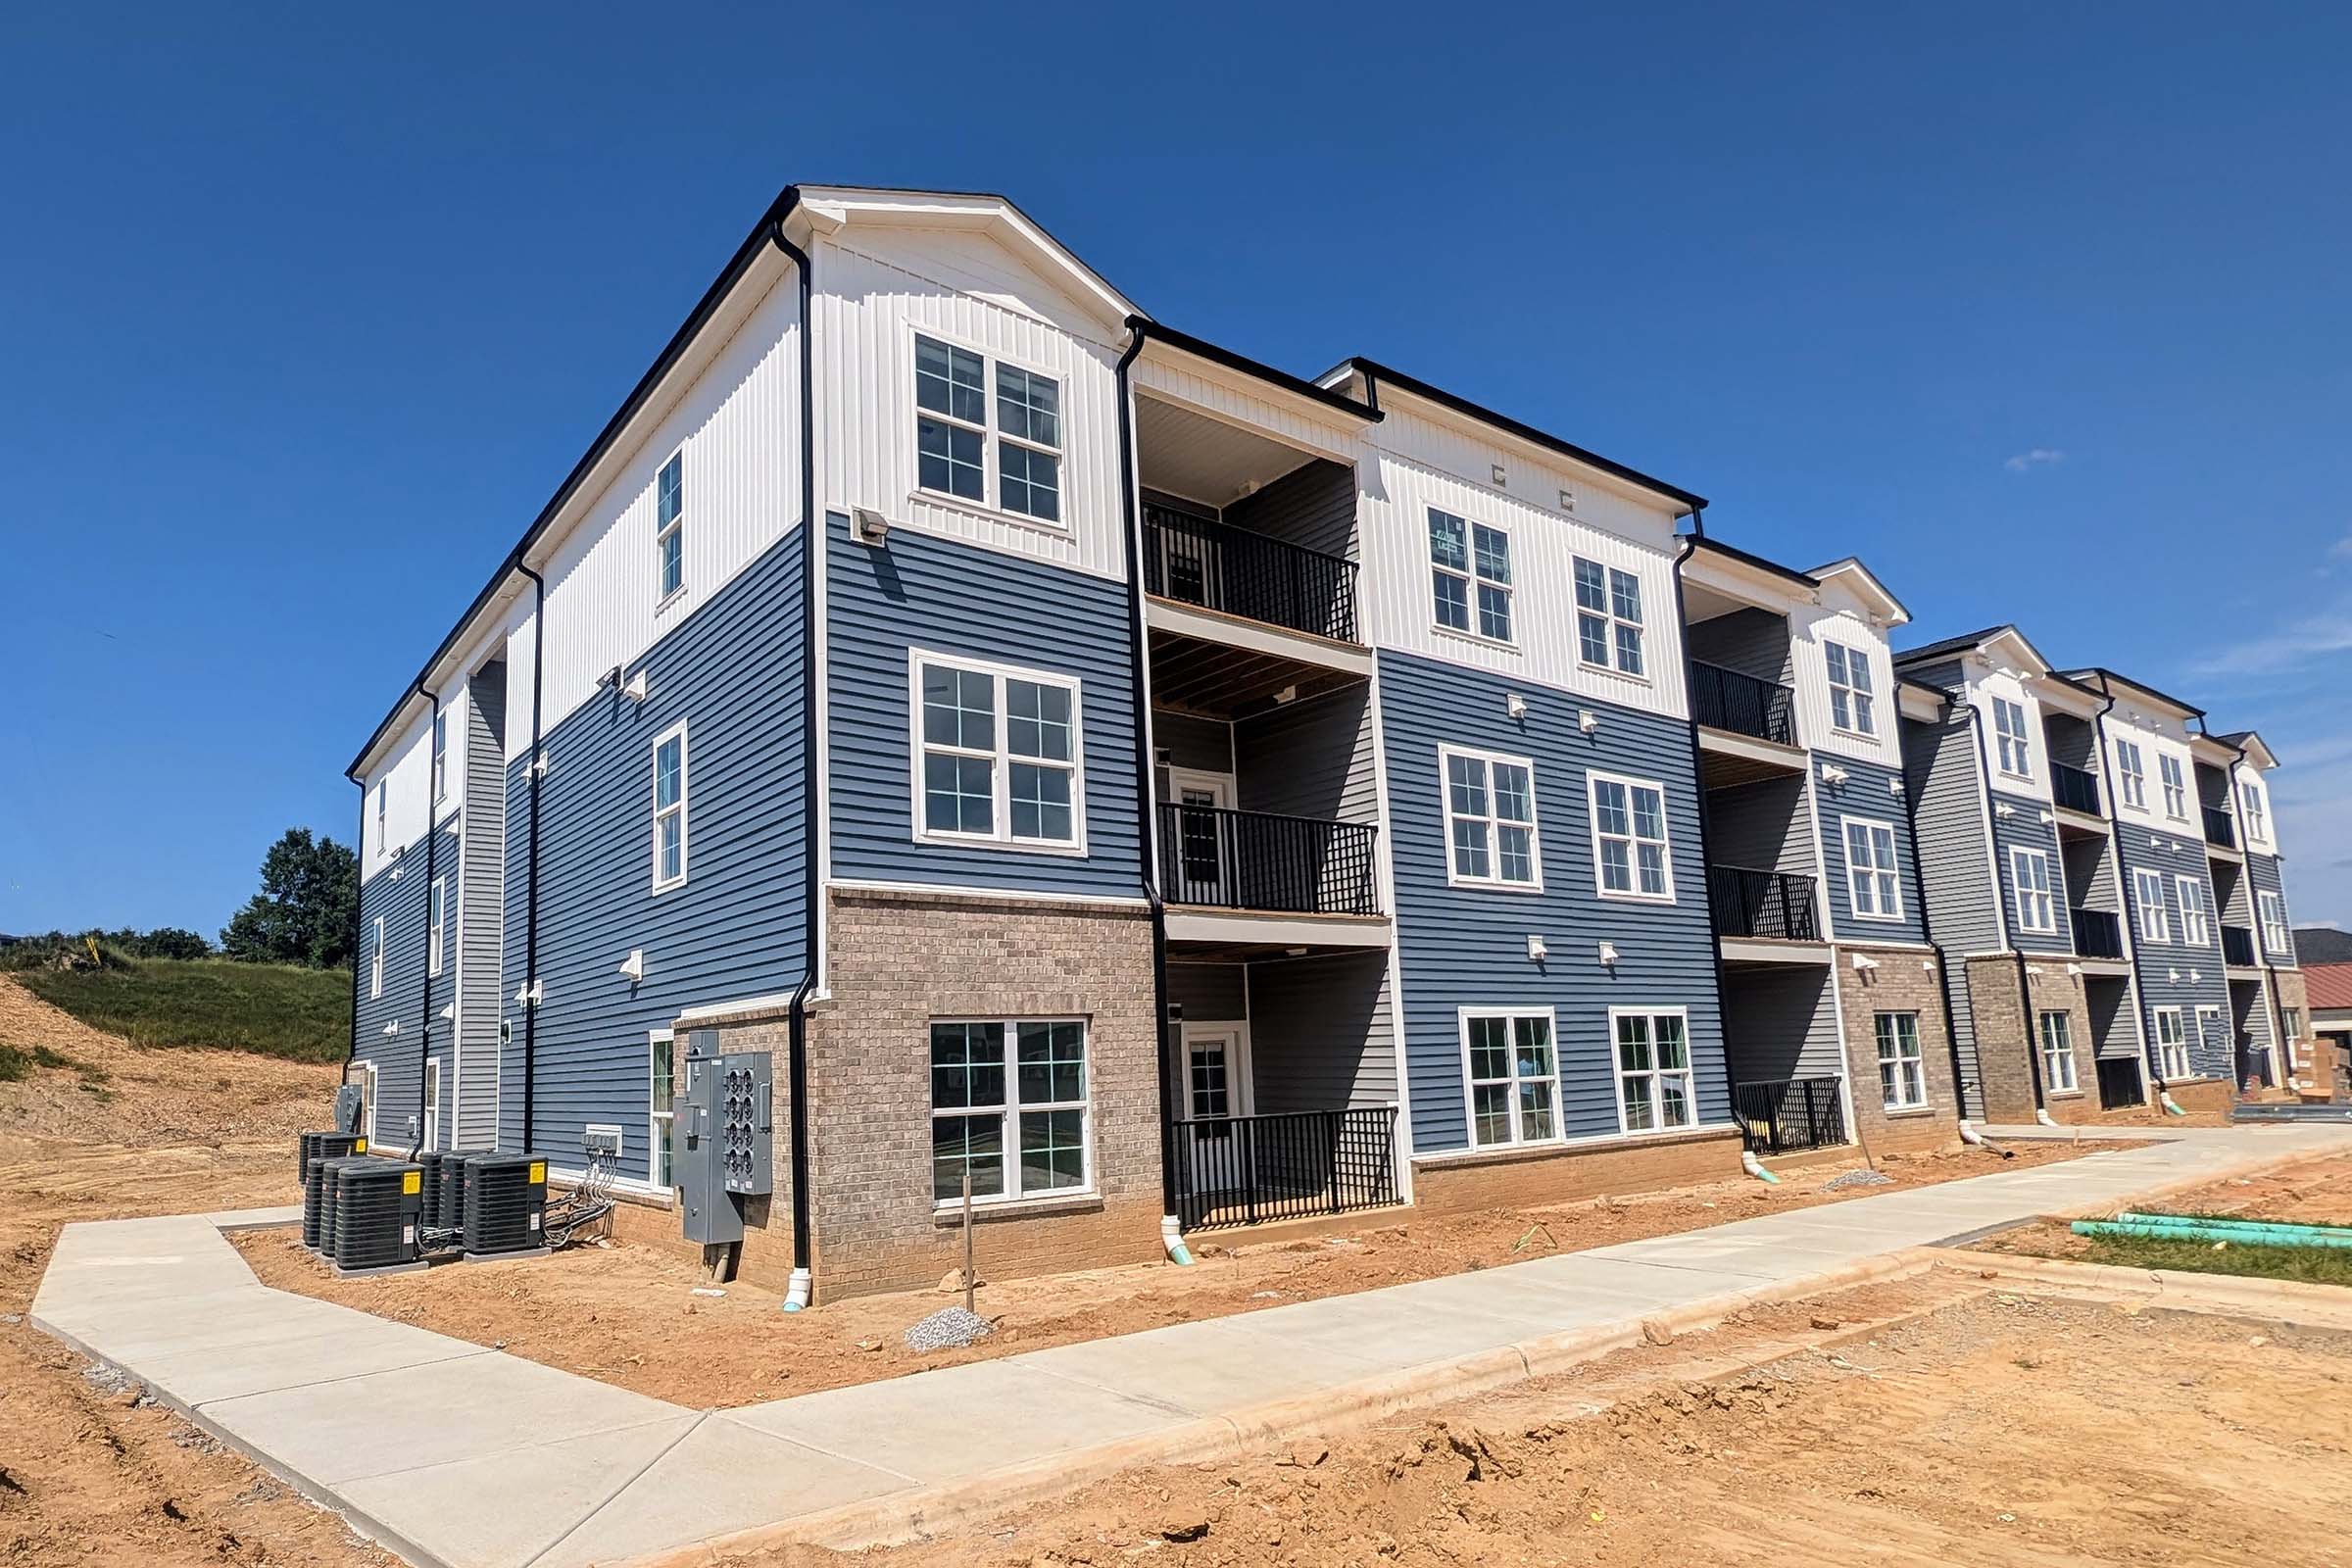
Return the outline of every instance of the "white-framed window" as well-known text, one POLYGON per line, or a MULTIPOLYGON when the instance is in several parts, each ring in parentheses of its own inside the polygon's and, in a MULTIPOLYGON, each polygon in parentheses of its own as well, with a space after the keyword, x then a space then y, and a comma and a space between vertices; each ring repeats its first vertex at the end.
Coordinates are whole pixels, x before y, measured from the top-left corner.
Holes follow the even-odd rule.
POLYGON ((1686 1008, 1609 1008, 1614 1049, 1621 1132, 1632 1133, 1689 1127, 1695 1123, 1696 1111, 1686 1008))
POLYGON ((345 1082, 358 1084, 362 1092, 362 1105, 359 1130, 370 1147, 376 1143, 376 1119, 378 1073, 376 1065, 372 1061, 363 1060, 352 1063, 347 1069, 345 1082))
POLYGON ((379 779, 374 788, 374 816, 376 832, 376 849, 379 857, 388 855, 391 847, 388 832, 388 780, 379 779))
POLYGON ((2137 908, 2140 936, 2143 941, 2165 943, 2171 940, 2163 878, 2159 872, 2137 867, 2132 873, 2134 900, 2137 908))
POLYGON ((446 875, 434 878, 429 891, 428 975, 437 976, 442 972, 445 957, 448 911, 446 875))
POLYGON ((2286 914, 2281 893, 2264 890, 2257 893, 2258 911, 2266 950, 2274 956, 2290 956, 2293 952, 2291 930, 2286 914))
POLYGON ((674 1030, 666 1029, 649 1030, 649 1119, 648 1134, 650 1185, 667 1189, 674 1185, 675 1123, 674 1101, 675 1079, 674 1030))
POLYGON ((432 725, 431 750, 431 784, 433 802, 438 803, 446 799, 447 789, 448 711, 444 710, 435 713, 432 725))
POLYGON ((926 491, 987 505, 991 467, 996 476, 996 503, 1001 510, 1056 524, 1062 521, 1060 397, 1058 379, 999 359, 994 366, 994 398, 990 397, 990 362, 986 355, 920 333, 914 338, 918 486, 926 491))
POLYGON ((1886 921, 1900 921, 1903 913, 1894 824, 1883 819, 1847 816, 1840 819, 1852 908, 1858 918, 1886 921))
POLYGON ((2195 1041, 2206 1049, 2209 1056, 2218 1054, 2227 1060, 2235 1061, 2230 1039, 2222 1025, 2222 1008, 2213 1004, 2198 1004, 2195 1009, 2195 1041))
POLYGON ((2045 1010, 2039 1014, 2038 1031, 2043 1069, 2043 1082, 2046 1093, 2073 1093, 2079 1090, 2078 1066, 2071 1032, 2071 1016, 2063 1010, 2045 1010))
POLYGON ((2180 875, 2175 878, 2180 916, 2180 940, 2185 946, 2212 946, 2213 938, 2208 903, 2203 883, 2193 876, 2180 875))
POLYGON ((1451 883, 1489 885, 1537 891, 1543 887, 1532 760, 1527 759, 1440 747, 1451 883))
POLYGON ((1866 652, 1848 649, 1833 641, 1824 643, 1834 727, 1849 733, 1866 736, 1875 735, 1875 702, 1870 661, 1866 652))
POLYGON ((656 533, 657 603, 665 603, 683 587, 683 449, 672 455, 658 472, 656 492, 656 533))
POLYGON ((2268 840, 2268 835, 2264 796, 2260 786, 2250 780, 2241 782, 2239 792, 2242 811, 2249 840, 2268 840))
POLYGON ((1053 852, 1084 850, 1080 683, 1071 677, 914 650, 910 652, 910 695, 914 723, 915 838, 922 842, 987 844, 1053 852))
POLYGON ((662 734, 654 744, 652 756, 651 827, 652 887, 657 892, 679 886, 688 875, 688 809, 689 806, 688 740, 686 724, 682 721, 662 734))
POLYGON ((1588 780, 1597 891, 1604 898, 1674 903, 1670 833, 1664 806, 1664 789, 1659 782, 1592 771, 1588 780))
POLYGON ((2280 1011, 2282 1036, 2289 1041, 2302 1039, 2303 1034, 2303 1016, 2302 1009, 2295 1007, 2282 1007, 2280 1011))
POLYGON ((2192 1071, 2186 1042, 2182 1008, 2176 1006, 2159 1006, 2153 1010, 2158 1048, 2158 1069, 2160 1077, 2169 1081, 2191 1077, 2192 1071))
POLYGON ((2026 777, 2032 774, 2031 746, 2027 726, 2027 713, 2021 703, 1996 695, 1990 699, 1995 720, 1996 744, 2000 771, 2013 776, 2026 777))
POLYGON ((1476 523, 1433 506, 1428 514, 1434 615, 1437 625, 1506 644, 1513 643, 1513 584, 1508 531, 1486 523, 1476 523))
POLYGON ((2183 765, 2178 758, 2166 753, 2159 753, 2158 760, 2165 809, 2168 816, 2178 820, 2186 820, 2188 815, 2188 799, 2183 765))
POLYGON ((1587 665, 1639 677, 1645 675, 1643 640, 1644 622, 1640 580, 1636 574, 1576 556, 1573 560, 1580 660, 1587 665))
POLYGON ((437 1056, 426 1057, 423 1070, 423 1124, 420 1148, 427 1151, 440 1149, 439 1131, 441 1097, 441 1058, 437 1056))
POLYGON ((2114 743, 2119 774, 2119 791, 2124 804, 2141 809, 2146 808, 2144 760, 2139 746, 2134 742, 2119 739, 2114 743))
POLYGON ((370 969, 370 999, 380 999, 384 989, 386 955, 386 920, 382 915, 373 919, 370 969))
POLYGON ((2012 849, 2013 881, 2021 930, 2036 933, 2055 933, 2058 929, 2053 872, 2050 857, 2045 851, 2022 847, 2012 849))
POLYGON ((1918 1014, 1913 1011, 1881 1011, 1874 1015, 1874 1028, 1883 1108, 1890 1112, 1919 1109, 1928 1104, 1923 1054, 1918 1027, 1918 1014))
POLYGON ((1477 1148, 1556 1141, 1561 1135, 1553 1016, 1551 1009, 1463 1008, 1459 1014, 1471 1145, 1477 1148))
POLYGON ((964 1170, 970 1169, 974 1201, 1002 1201, 1090 1189, 1091 1132, 1085 1021, 1075 1019, 934 1020, 930 1029, 934 1200, 941 1206, 960 1203, 964 1170))

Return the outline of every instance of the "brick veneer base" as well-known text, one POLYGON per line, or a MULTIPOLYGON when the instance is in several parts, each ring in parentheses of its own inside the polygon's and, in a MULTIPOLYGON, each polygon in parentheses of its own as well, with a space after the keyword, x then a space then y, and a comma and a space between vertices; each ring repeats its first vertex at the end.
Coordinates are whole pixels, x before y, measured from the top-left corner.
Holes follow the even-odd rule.
POLYGON ((1735 1130, 1707 1131, 1632 1143, 1613 1142, 1476 1156, 1435 1157, 1414 1161, 1414 1210, 1442 1214, 1481 1208, 1542 1205, 1610 1195, 1632 1194, 1740 1175, 1740 1137, 1735 1130))
MULTIPOLYGON (((2096 1108, 2096 1073, 2087 1004, 2082 978, 2069 973, 2064 957, 2028 956, 2023 964, 2024 996, 2020 992, 2021 966, 2017 956, 1983 956, 1967 960, 1970 1006, 1975 1028, 1987 1122, 2020 1123, 2034 1120, 2036 1080, 2042 1066, 2038 1054, 2042 1013, 2064 1012, 2074 1052, 2078 1087, 2096 1108)), ((2074 1104, 2045 1081, 2042 1103, 2055 1120, 2066 1120, 2074 1104)))
POLYGON ((1874 1153, 1946 1150, 1959 1145, 1957 1100, 1938 971, 1929 966, 1931 956, 1916 950, 1873 949, 1842 945, 1835 950, 1849 1081, 1857 1129, 1874 1153), (1880 1011, 1916 1013, 1929 1107, 1923 1111, 1887 1113, 1884 1104, 1878 1063, 1876 1016, 1880 1011), (1851 958, 1861 953, 1878 960, 1876 968, 1855 969, 1851 958))

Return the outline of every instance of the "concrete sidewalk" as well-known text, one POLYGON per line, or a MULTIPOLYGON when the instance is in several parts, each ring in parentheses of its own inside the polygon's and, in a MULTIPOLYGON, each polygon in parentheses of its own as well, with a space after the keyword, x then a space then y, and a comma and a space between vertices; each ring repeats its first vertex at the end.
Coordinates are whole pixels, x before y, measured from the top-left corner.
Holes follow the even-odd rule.
POLYGON ((1567 1365, 1634 1340, 1644 1318, 1694 1328, 1759 1298, 1810 1294, 1894 1265, 1893 1253, 2048 1212, 2094 1208, 2352 1144, 2352 1128, 2269 1126, 2134 1133, 2084 1159, 1739 1221, 1709 1229, 991 1360, 718 1412, 696 1412, 439 1335, 259 1285, 221 1229, 297 1218, 293 1210, 68 1225, 32 1306, 36 1326, 144 1381, 157 1396, 415 1562, 452 1568, 563 1568, 662 1556, 719 1539, 786 1529, 836 1545, 899 1538, 1141 1462, 1228 1454, 1335 1414, 1460 1394, 1567 1365))

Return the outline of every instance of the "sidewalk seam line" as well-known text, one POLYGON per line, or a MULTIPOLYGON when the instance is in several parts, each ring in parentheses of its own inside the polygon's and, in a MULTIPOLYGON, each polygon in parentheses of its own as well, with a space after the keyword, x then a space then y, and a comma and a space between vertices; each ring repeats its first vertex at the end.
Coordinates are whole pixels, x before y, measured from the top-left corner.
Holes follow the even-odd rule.
POLYGON ((643 1465, 623 1479, 604 1496, 595 1502, 522 1562, 521 1568, 530 1568, 588 1524, 707 1422, 717 1412, 705 1408, 668 1444, 664 1446, 643 1465))

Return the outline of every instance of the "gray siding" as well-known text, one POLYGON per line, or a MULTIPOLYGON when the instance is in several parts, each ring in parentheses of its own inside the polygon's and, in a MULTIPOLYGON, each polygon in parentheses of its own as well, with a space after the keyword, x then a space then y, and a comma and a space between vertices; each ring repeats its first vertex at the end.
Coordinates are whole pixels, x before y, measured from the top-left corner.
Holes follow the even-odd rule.
POLYGON ((1377 779, 1374 765, 1369 685, 1364 683, 1280 709, 1234 724, 1237 770, 1237 804, 1240 808, 1362 823, 1379 820, 1377 779))
MULTIPOLYGON (((1930 928, 1947 959, 1940 965, 1962 1078, 1962 1114, 1983 1115, 1981 1058, 1975 1031, 1965 961, 1967 955, 1998 951, 2002 947, 1995 899, 1984 855, 1985 811, 1974 733, 1963 716, 1959 721, 1902 722, 1900 731, 1906 764, 1907 789, 1913 805, 1922 884, 1925 888, 1930 928)), ((1946 711, 1964 715, 1967 710, 1956 707, 1946 711)))
POLYGON ((2094 774, 2099 772, 2099 761, 2091 724, 2082 718, 2044 710, 2044 737, 2049 757, 2056 761, 2094 774))
POLYGON ((2068 835, 2062 838, 2070 908, 2098 910, 2120 913, 2122 905, 2111 843, 2107 836, 2068 835))
POLYGON ((1357 493, 1354 470, 1348 466, 1318 459, 1225 508, 1222 517, 1229 523, 1331 555, 1353 559, 1357 558, 1355 515, 1357 493))
POLYGON ((1190 963, 1171 958, 1167 966, 1168 1002, 1181 1009, 1182 1019, 1187 1022, 1247 1020, 1248 1014, 1248 981, 1244 966, 1237 963, 1190 963))
POLYGON ((1166 766, 1208 772, 1229 773, 1233 771, 1233 740, 1230 726, 1226 722, 1156 709, 1152 716, 1154 747, 1166 756, 1155 760, 1166 766))
POLYGON ((2030 954, 2071 955, 2073 945, 2059 838, 2055 825, 2042 819, 2049 807, 2031 798, 1993 794, 1991 823, 2011 945, 2030 954), (2053 908, 2057 929, 2053 934, 2029 931, 2025 926, 2012 853, 2016 849, 2038 850, 2048 858, 2053 880, 2053 908), (2001 806, 2010 808, 2007 815, 2001 814, 2001 806))
POLYGON ((669 1024, 684 1007, 787 993, 802 976, 806 826, 801 760, 808 739, 802 710, 800 562, 805 530, 795 529, 622 672, 647 671, 651 695, 642 705, 608 690, 542 735, 538 977, 546 1000, 536 1011, 536 1094, 532 1128, 521 1126, 523 1023, 511 998, 521 982, 528 832, 527 757, 510 769, 505 972, 514 1042, 501 1054, 500 1147, 537 1149, 564 1162, 578 1159, 585 1123, 616 1123, 623 1128, 622 1175, 648 1177, 649 1030, 669 1024), (652 753, 657 737, 687 721, 687 882, 658 895, 652 891, 652 753), (646 978, 634 986, 617 969, 630 950, 643 950, 646 978))
POLYGON ((1707 792, 1709 863, 1810 877, 1817 871, 1812 816, 1806 795, 1807 779, 1792 775, 1707 792))
POLYGON ((2122 976, 2085 975, 2083 983, 2094 1053, 2099 1059, 2129 1059, 2142 1054, 2145 1048, 2136 1017, 2130 1004, 2130 987, 2122 976))
POLYGON ((2277 857, 2247 852, 2246 877, 2254 893, 2271 892, 2279 895, 2282 919, 2289 929, 2289 943, 2283 951, 2266 940, 2258 915, 2255 921, 2258 949, 2267 963, 2283 967, 2295 967, 2296 959, 2291 943, 2292 915, 2285 903, 2281 861, 2277 857))
POLYGON ((1751 607, 1689 625, 1686 633, 1690 657, 1693 660, 1785 685, 1794 684, 1790 633, 1787 617, 1751 607))
POLYGON ((2251 930, 2256 924, 2254 896, 2248 869, 2236 863, 2208 857, 2208 873, 2212 883, 2215 902, 2223 923, 2251 930))
POLYGON ((1250 970, 1250 1040, 1255 1109, 1263 1114, 1387 1104, 1397 1100, 1393 1029, 1388 995, 1386 951, 1374 951, 1254 963, 1250 970))
POLYGON ((1697 789, 1689 724, 1421 658, 1383 650, 1378 662, 1397 905, 1396 915, 1415 1148, 1426 1152, 1467 1147, 1465 1093, 1457 1009, 1465 1004, 1553 1008, 1565 1130, 1571 1137, 1617 1133, 1619 1122, 1609 1006, 1687 1007, 1699 1120, 1720 1123, 1728 1117, 1728 1092, 1696 805, 1697 789), (1534 762, 1544 891, 1538 895, 1449 886, 1438 747, 1448 742, 1529 757, 1534 762), (1596 893, 1586 774, 1591 767, 1659 781, 1665 788, 1677 902, 1669 906, 1602 899, 1596 893), (1525 956, 1529 933, 1544 935, 1552 956, 1541 969, 1525 956), (1514 690, 1529 700, 1524 721, 1507 718, 1503 699, 1514 690), (1599 941, 1614 943, 1621 960, 1610 969, 1596 962, 1599 941), (1579 707, 1595 710, 1601 723, 1588 735, 1576 723, 1579 707))
POLYGON ((2276 1044, 2276 1035, 2262 981, 2230 981, 2228 987, 2230 1000, 2233 1041, 2238 1035, 2250 1035, 2253 1049, 2266 1052, 2276 1044))
POLYGON ((893 530, 885 547, 869 547, 850 539, 846 516, 826 518, 831 846, 833 875, 844 878, 1135 897, 1141 889, 1127 604, 1122 584, 904 529, 893 530), (1080 681, 1086 854, 1044 854, 1004 848, 915 843, 911 788, 909 649, 918 648, 1075 677, 1080 681))
POLYGON ((1813 793, 1820 817, 1830 903, 1837 939, 1843 942, 1926 942, 1928 933, 1913 872, 1915 852, 1906 797, 1889 787, 1903 775, 1892 769, 1856 759, 1838 758, 1836 762, 1849 775, 1841 784, 1833 785, 1818 777, 1823 760, 1815 758, 1813 793), (1900 919, 1865 919, 1854 913, 1842 826, 1848 818, 1886 824, 1893 829, 1901 904, 1900 919))
POLYGON ((353 1058, 373 1063, 376 1070, 376 1137, 382 1144, 406 1150, 421 1136, 422 1060, 430 1054, 444 1058, 442 1114, 446 1125, 451 1025, 438 1011, 455 998, 456 966, 445 959, 441 976, 428 978, 428 915, 431 881, 445 877, 453 902, 459 879, 459 837, 447 821, 434 832, 430 855, 422 839, 388 859, 363 883, 353 1058), (374 920, 385 919, 385 984, 380 997, 370 995, 374 920))
POLYGON ((2127 906, 2143 1015, 2142 1026, 2152 1064, 2156 1061, 2154 1011, 2161 1006, 2180 1007, 2192 1065, 2200 1076, 2232 1077, 2235 1057, 2226 1027, 2200 1035, 2195 1011, 2199 1005, 2218 1007, 2225 1025, 2229 1015, 2229 999, 2218 930, 2208 946, 2182 944, 2177 877, 2189 876, 2201 887, 2210 907, 2212 893, 2203 840, 2176 832, 2155 833, 2134 823, 2118 827, 2127 906), (2141 937, 2139 898, 2131 871, 2145 868, 2162 874, 2168 940, 2157 944, 2141 937))
POLYGON ((1842 1049, 1829 967, 1825 965, 1763 967, 1735 966, 1725 970, 1724 1004, 1728 1073, 1734 1083, 1776 1081, 1803 1077, 1837 1077, 1842 1072, 1842 1049))
POLYGON ((444 1145, 451 1148, 490 1148, 496 1143, 498 1104, 498 1031, 502 1008, 506 784, 504 755, 507 664, 497 661, 469 679, 466 687, 462 872, 458 926, 458 1058, 443 1069, 453 1106, 444 1145))

